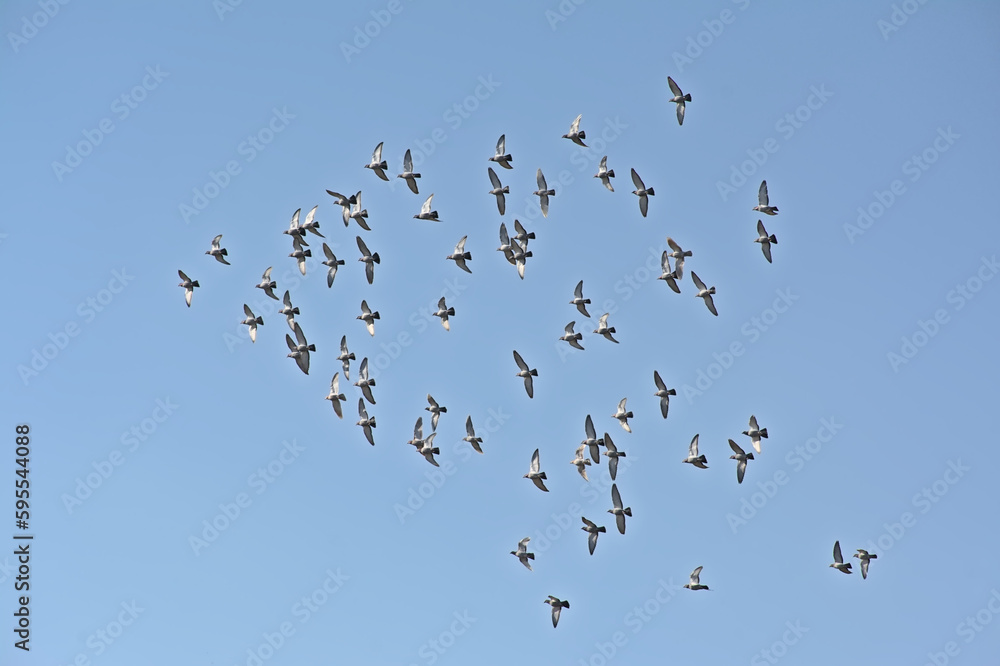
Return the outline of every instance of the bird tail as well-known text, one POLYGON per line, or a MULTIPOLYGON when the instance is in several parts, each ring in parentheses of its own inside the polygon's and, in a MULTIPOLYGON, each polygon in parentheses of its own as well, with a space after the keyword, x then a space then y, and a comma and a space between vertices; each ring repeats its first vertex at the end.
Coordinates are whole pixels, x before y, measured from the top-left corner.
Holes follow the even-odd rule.
MULTIPOLYGON (((377 168, 384 170, 388 168, 387 165, 387 161, 382 161, 378 166, 377 168)), ((690 96, 691 95, 687 96, 690 97, 690 96)))
POLYGON ((509 194, 509 186, 504 186, 502 190, 502 193, 507 194, 509 194))
POLYGON ((616 331, 615 327, 611 327, 607 329, 608 332, 614 334, 616 331))
POLYGON ((372 319, 380 319, 379 312, 377 311, 372 313, 372 319))
POLYGON ((706 456, 703 454, 699 456, 698 461, 703 464, 707 464, 707 460, 706 456))
POLYGON ((471 252, 465 252, 463 255, 463 259, 467 260, 471 260, 472 258, 471 252))
POLYGON ((440 407, 439 410, 442 413, 447 413, 447 408, 445 407, 440 407))
MULTIPOLYGON (((376 379, 369 379, 369 385, 373 387, 376 385, 375 380, 376 379)), ((352 357, 353 359, 353 355, 352 353, 352 357)))
POLYGON ((650 196, 654 196, 655 195, 654 188, 651 187, 646 190, 646 194, 650 196))
POLYGON ((625 418, 633 418, 633 413, 634 412, 630 411, 625 414, 625 418))
POLYGON ((631 517, 632 516, 632 512, 630 507, 628 507, 624 509, 623 513, 627 516, 631 517))
POLYGON ((776 207, 772 207, 772 209, 774 212, 778 212, 779 209, 776 207))
POLYGON ((315 352, 316 350, 315 344, 311 344, 307 346, 310 352, 315 352))
POLYGON ((200 285, 198 281, 196 280, 191 283, 192 287, 200 287, 200 285))
POLYGON ((224 256, 228 256, 228 254, 227 249, 223 248, 220 253, 224 256))
POLYGON ((531 257, 533 256, 532 251, 526 251, 528 252, 524 252, 523 256, 526 258, 531 257))
POLYGON ((869 559, 877 559, 878 556, 874 554, 870 554, 869 557, 869 559))
POLYGON ((298 307, 296 307, 292 309, 292 314, 298 315, 300 312, 298 307))
POLYGON ((261 316, 257 316, 255 320, 257 325, 263 325, 264 322, 262 317, 261 316))
POLYGON ((626 453, 624 452, 620 452, 619 450, 618 455, 620 457, 627 457, 626 453))
POLYGON ((615 177, 614 171, 613 169, 607 171, 607 176, 610 177, 615 177))
POLYGON ((709 289, 709 294, 716 294, 716 289, 714 286, 709 289))
POLYGON ((435 455, 439 455, 440 453, 440 449, 437 447, 435 447, 431 449, 431 453, 435 455))
POLYGON ((554 196, 556 193, 554 189, 550 189, 545 192, 547 196, 554 196))
POLYGON ((674 396, 676 395, 676 389, 670 389, 667 391, 667 395, 674 396))
POLYGON ((361 211, 360 216, 364 218, 366 218, 368 217, 368 213, 367 209, 365 209, 361 211))
POLYGON ((772 234, 768 239, 771 244, 777 244, 778 240, 777 242, 776 236, 772 234))
POLYGON ((372 259, 376 264, 380 263, 380 258, 378 253, 377 252, 372 255, 372 259))
MULTIPOLYGON (((449 307, 447 313, 450 317, 455 315, 455 311, 454 307, 449 307)), ((443 409, 442 409, 441 411, 447 411, 443 409)))
POLYGON ((585 131, 581 131, 578 133, 578 137, 581 139, 586 139, 586 135, 585 131))
POLYGON ((690 93, 684 95, 684 101, 688 102, 692 101, 692 98, 690 93))
POLYGON ((340 266, 345 264, 345 260, 341 260, 343 259, 336 261, 336 265, 340 266))
POLYGON ((532 553, 526 553, 526 557, 529 559, 533 560, 535 559, 535 555, 532 553))
POLYGON ((547 477, 545 472, 541 472, 539 478, 543 480, 547 480, 547 477))
POLYGON ((760 437, 764 438, 768 438, 767 429, 768 428, 764 428, 759 431, 759 433, 760 437))
POLYGON ((306 249, 303 256, 307 257, 311 257, 312 256, 311 249, 306 249))
POLYGON ((372 428, 376 427, 376 417, 372 416, 369 420, 369 424, 372 428))
POLYGON ((597 532, 602 533, 606 533, 606 527, 602 526, 597 528, 597 532))
POLYGON ((747 456, 746 456, 748 460, 754 460, 754 458, 753 453, 748 453, 747 456))
POLYGON ((591 304, 591 299, 586 299, 582 302, 585 304, 591 304))
POLYGON ((531 376, 538 376, 538 374, 537 369, 531 369, 530 372, 531 376))

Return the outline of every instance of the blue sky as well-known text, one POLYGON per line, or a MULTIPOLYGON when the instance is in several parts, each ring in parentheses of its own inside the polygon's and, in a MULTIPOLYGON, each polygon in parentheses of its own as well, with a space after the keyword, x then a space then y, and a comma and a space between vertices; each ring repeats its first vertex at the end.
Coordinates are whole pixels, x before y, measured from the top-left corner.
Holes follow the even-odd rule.
POLYGON ((700 3, 468 3, 459 9, 409 0, 353 4, 184 1, 160 4, 4 2, 3 199, 0 252, 9 279, 3 391, 9 484, 14 485, 14 425, 31 425, 31 651, 13 648, 14 545, 0 558, 6 638, 0 662, 14 664, 252 664, 684 663, 986 663, 1000 648, 994 436, 1000 239, 990 198, 998 178, 998 7, 986 2, 700 3), (584 482, 571 464, 588 413, 625 453, 616 483, 634 514, 623 537, 614 528, 605 457, 584 482), (317 206, 321 231, 345 263, 331 289, 316 258, 299 275, 285 230, 293 210, 317 206), (266 267, 302 312, 297 318, 316 351, 307 377, 286 356, 286 323, 256 285, 266 267), (679 296, 655 279, 667 235, 694 252, 684 267, 717 288, 718 318, 708 313, 685 274, 679 296), (429 393, 449 409, 438 424, 439 469, 405 446, 429 393), (523 282, 495 250, 499 223, 517 219, 536 234, 523 282), (726 439, 739 441, 752 413, 771 434, 738 486, 726 439), (356 426, 356 368, 364 356, 373 364, 375 448, 356 426), (342 334, 355 354, 342 421, 325 401, 342 334), (412 149, 421 195, 361 168, 382 140, 392 176, 412 149), (488 159, 503 132, 515 169, 496 171, 511 190, 502 219, 489 192, 488 159), (778 241, 769 265, 756 244, 756 189, 765 177, 778 215, 763 220, 778 241), (344 227, 326 189, 362 194, 372 231, 344 227), (879 554, 866 580, 828 569, 837 539, 848 556, 861 547, 879 554), (693 99, 680 128, 665 79, 670 74, 693 99), (539 372, 531 401, 515 373, 514 348, 539 372), (358 233, 382 259, 369 286, 354 241, 358 233), (544 219, 533 196, 537 167, 557 192, 544 219), (631 167, 656 191, 642 219, 628 174, 631 167), (665 421, 654 398, 653 369, 677 392, 665 421), (535 447, 549 478, 547 495, 523 478, 535 447), (428 315, 443 293, 456 311, 449 333, 428 315), (253 345, 240 323, 244 302, 265 318, 253 345), (589 556, 580 515, 609 527, 589 556), (467 234, 471 276, 444 259, 467 234), (371 338, 356 318, 363 298, 382 315, 371 338), (617 175, 613 194, 591 177, 604 154, 617 175), (680 464, 696 432, 710 469, 680 464), (531 573, 508 554, 525 535, 536 558, 531 573), (550 594, 571 601, 555 631, 543 600, 550 594), (179 268, 201 283, 189 310, 177 285, 179 268), (589 151, 559 138, 580 113, 589 151), (482 456, 461 442, 467 414, 484 440, 482 456), (573 353, 558 338, 573 319, 587 350, 573 353), (610 416, 623 396, 634 413, 630 435, 610 416), (567 303, 582 278, 594 321, 567 303), (620 345, 590 334, 606 311, 620 345), (412 219, 430 192, 441 223, 412 219), (203 254, 221 233, 232 267, 203 254), (699 564, 708 593, 680 589, 699 564))

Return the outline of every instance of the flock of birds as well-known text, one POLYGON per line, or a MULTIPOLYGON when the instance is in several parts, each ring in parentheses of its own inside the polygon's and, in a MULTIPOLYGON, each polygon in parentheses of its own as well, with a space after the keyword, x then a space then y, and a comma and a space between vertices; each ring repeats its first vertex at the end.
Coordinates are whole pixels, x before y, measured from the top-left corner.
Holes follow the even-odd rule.
MULTIPOLYGON (((587 467, 599 463, 602 447, 609 466, 612 507, 606 511, 614 515, 618 531, 624 536, 631 508, 624 505, 616 482, 619 458, 626 457, 607 432, 599 438, 590 414, 585 416, 585 436, 570 462, 588 483, 587 467)), ((309 343, 295 317, 301 313, 285 290, 279 314, 283 314, 295 338, 286 333, 287 355, 308 376, 311 356, 317 346, 309 343)), ((310 234, 323 238, 314 206, 300 224, 301 209, 295 211, 284 234, 291 236, 292 251, 288 256, 296 260, 300 273, 306 275, 306 259, 312 256, 307 240, 310 234)), ((536 235, 514 219, 515 236, 510 236, 504 221, 499 226, 500 245, 497 249, 524 280, 525 261, 533 256, 527 245, 536 235)), ((408 441, 425 460, 436 467, 440 449, 434 445, 439 417, 448 411, 428 393, 431 433, 425 437, 422 416, 416 419, 413 438, 408 441)), ((362 392, 358 400, 359 427, 373 447, 376 418, 368 414, 365 403, 376 404, 372 391, 376 381, 369 377, 367 356, 361 361, 355 386, 362 392)), ((660 278, 678 295, 686 258, 694 255, 668 236, 669 251, 662 251, 660 278)), ((349 197, 327 189, 341 210, 344 226, 349 227, 352 220, 364 231, 370 231, 361 191, 349 197)), ((360 235, 355 237, 368 284, 373 284, 375 265, 380 263, 379 253, 371 252, 360 235)), ((515 349, 512 355, 529 400, 534 395, 533 380, 538 374, 515 349)), ((654 187, 647 187, 633 167, 631 174, 642 217, 646 217, 654 187)), ((679 125, 683 125, 687 104, 693 98, 667 77, 679 125)), ((662 417, 668 418, 670 396, 676 395, 676 389, 669 388, 655 369, 653 377, 662 417)), ((333 375, 327 397, 337 417, 343 418, 343 403, 348 399, 340 390, 340 370, 333 375)), ((719 316, 713 298, 717 288, 708 286, 691 270, 696 297, 702 298, 710 313, 719 316)), ((509 192, 491 165, 487 171, 499 214, 505 216, 505 197, 509 192)), ((541 491, 548 492, 538 450, 534 449, 526 477, 541 491)), ((404 152, 402 173, 397 174, 416 195, 421 174, 414 172, 411 151, 404 152)), ((557 192, 549 188, 541 168, 535 174, 541 214, 547 218, 550 198, 557 192)), ((730 438, 738 483, 742 484, 748 462, 755 458, 730 438)), ((464 249, 468 236, 463 236, 446 259, 454 262, 459 269, 471 273, 468 263, 473 256, 464 249)), ((760 428, 755 415, 750 416, 748 429, 741 433, 749 437, 754 451, 761 454, 761 440, 768 438, 767 428, 760 428)), ((366 168, 372 170, 380 180, 389 181, 387 162, 382 159, 383 143, 378 143, 366 168)), ((758 218, 756 238, 768 263, 772 262, 771 246, 778 242, 758 218)), ((339 267, 345 263, 323 242, 328 287, 332 287, 339 267)), ((506 135, 501 134, 490 162, 512 171, 512 156, 506 152, 506 135)), ((608 530, 581 515, 590 554, 595 552, 599 535, 608 530)), ((758 189, 758 205, 751 209, 767 216, 778 215, 778 207, 770 205, 766 179, 758 189)), ((699 452, 699 434, 690 441, 688 456, 681 461, 707 470, 707 457, 699 452)), ((511 553, 530 571, 535 555, 527 550, 531 537, 524 537, 511 553)), ((577 115, 564 138, 586 149, 586 132, 580 129, 582 115, 577 115)), ((245 318, 239 323, 248 326, 251 341, 256 342, 257 330, 265 322, 244 303, 245 318)), ((348 348, 346 335, 341 338, 339 355, 345 380, 350 380, 350 362, 357 357, 348 348)), ((375 336, 374 322, 381 317, 362 299, 359 320, 363 321, 370 336, 375 336)), ((617 344, 614 326, 608 326, 609 313, 602 314, 593 333, 617 344)), ((466 416, 464 440, 482 455, 482 438, 476 435, 471 416, 466 416)), ((550 605, 553 627, 557 626, 563 608, 569 609, 569 602, 550 595, 543 602, 550 605)), ((571 321, 559 339, 582 351, 582 334, 574 330, 577 321, 571 321)), ((623 397, 613 415, 625 432, 632 433, 627 419, 634 417, 623 397)), ((413 218, 440 222, 438 211, 432 209, 433 193, 429 195, 413 218)), ((450 330, 449 318, 456 314, 442 296, 433 315, 440 318, 444 330, 450 330)), ((256 286, 269 297, 279 301, 269 266, 256 286)), ((584 317, 591 318, 580 280, 570 302, 584 317)), ((607 156, 602 157, 596 177, 612 193, 614 169, 607 169, 607 156)), ((228 251, 221 246, 222 235, 217 235, 206 253, 227 266, 228 251)), ((193 290, 201 285, 178 270, 187 306, 191 306, 193 290)), ((835 542, 833 568, 851 574, 851 562, 844 563, 839 541, 835 542)), ((702 565, 691 571, 689 583, 682 587, 692 590, 709 590, 700 581, 702 565)), ((862 578, 867 578, 869 563, 878 556, 859 549, 854 557, 860 559, 862 578)))

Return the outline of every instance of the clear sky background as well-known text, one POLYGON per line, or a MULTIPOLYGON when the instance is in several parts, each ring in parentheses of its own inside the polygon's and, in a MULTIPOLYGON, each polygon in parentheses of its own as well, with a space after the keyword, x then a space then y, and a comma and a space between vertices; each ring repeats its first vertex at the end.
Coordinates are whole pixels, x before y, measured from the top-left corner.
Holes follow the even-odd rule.
POLYGON ((690 3, 420 3, 190 2, 3 3, 1 255, 7 280, 2 372, 5 540, 14 535, 14 426, 31 427, 31 652, 13 648, 14 541, 0 554, 0 662, 8 664, 389 664, 612 663, 984 664, 1000 653, 995 423, 1000 239, 996 216, 999 8, 990 2, 690 3), (570 464, 588 412, 626 454, 616 483, 634 514, 623 537, 614 527, 605 459, 586 483, 570 464), (330 290, 318 260, 300 277, 284 230, 294 210, 318 205, 321 230, 345 263, 330 290), (280 294, 289 289, 314 352, 308 377, 286 355, 284 318, 254 285, 270 265, 280 294), (668 234, 694 253, 685 265, 718 289, 713 318, 685 274, 679 296, 655 278, 668 234), (405 445, 430 393, 449 410, 439 420, 439 469, 405 445), (497 251, 499 224, 517 219, 536 234, 523 282, 497 251), (739 441, 752 413, 771 434, 738 486, 726 439, 739 441), (356 425, 357 366, 367 356, 376 375, 374 448, 356 425), (393 177, 409 147, 421 177, 419 196, 362 168, 381 140, 393 177), (324 400, 344 334, 355 354, 342 421, 324 400), (515 169, 496 171, 511 190, 502 219, 489 192, 488 159, 503 132, 515 169), (779 215, 762 219, 778 240, 769 265, 756 244, 756 188, 765 177, 779 215), (362 194, 372 232, 344 228, 327 190, 362 194), (879 554, 866 581, 828 568, 837 539, 848 557, 861 547, 879 554), (544 220, 532 195, 539 166, 557 193, 544 220), (678 391, 665 421, 654 398, 653 369, 678 391), (456 312, 449 332, 423 314, 444 292, 456 312), (628 174, 633 166, 656 192, 643 219, 628 174), (368 286, 354 239, 359 233, 382 260, 368 286), (515 375, 514 348, 538 371, 532 401, 515 375), (668 74, 693 98, 680 128, 666 83, 668 74), (551 493, 522 478, 537 446, 551 493), (244 302, 265 318, 254 345, 240 324, 244 302), (467 234, 471 276, 444 259, 467 234), (580 514, 608 527, 589 556, 580 514), (591 177, 604 154, 617 175, 613 194, 591 177), (372 338, 357 319, 362 298, 382 314, 372 338), (710 469, 680 464, 696 432, 710 469), (531 573, 508 554, 525 535, 536 558, 531 573), (591 151, 560 138, 579 113, 591 151), (461 441, 467 414, 485 440, 481 456, 461 441), (582 353, 556 340, 571 319, 584 335, 582 353), (554 631, 544 599, 550 594, 571 601, 554 631), (594 321, 567 303, 582 278, 594 321), (590 333, 608 310, 619 346, 590 333), (232 267, 203 254, 221 232, 232 267), (441 223, 412 219, 430 192, 441 223), (186 308, 177 269, 202 284, 186 308), (627 395, 632 435, 610 416, 627 395), (679 589, 699 564, 708 592, 679 589))

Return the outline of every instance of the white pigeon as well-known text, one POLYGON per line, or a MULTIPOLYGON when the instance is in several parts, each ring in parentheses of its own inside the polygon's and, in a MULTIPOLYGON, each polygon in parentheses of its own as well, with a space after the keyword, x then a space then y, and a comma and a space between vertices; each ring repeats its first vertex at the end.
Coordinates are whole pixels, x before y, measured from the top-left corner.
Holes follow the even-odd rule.
POLYGON ((533 570, 528 560, 535 560, 535 554, 527 552, 527 544, 530 540, 530 537, 526 537, 518 542, 518 546, 516 551, 511 551, 510 554, 516 556, 519 560, 529 571, 533 570))
POLYGON ((252 343, 255 343, 258 325, 263 325, 263 318, 255 315, 247 304, 244 304, 243 309, 246 316, 240 323, 249 327, 249 335, 252 343))
POLYGON ((342 361, 345 379, 349 380, 350 369, 349 364, 350 360, 355 360, 356 358, 355 354, 349 351, 346 340, 346 336, 342 336, 340 344, 340 354, 336 360, 342 361))
POLYGON ((489 161, 495 162, 504 168, 509 169, 513 168, 510 163, 512 159, 511 155, 506 153, 505 148, 505 134, 502 134, 497 142, 494 156, 489 158, 489 161))
POLYGON ((345 227, 348 226, 350 221, 352 208, 356 202, 356 196, 346 197, 339 193, 329 190, 325 190, 329 195, 335 198, 335 204, 341 206, 342 210, 342 217, 345 227))
POLYGON ((677 280, 681 280, 683 276, 683 270, 685 258, 693 255, 691 251, 685 251, 671 238, 667 236, 666 241, 671 250, 670 257, 675 258, 675 267, 674 271, 677 280))
POLYGON ((612 484, 612 496, 613 508, 607 511, 615 515, 617 526, 620 533, 624 535, 626 530, 626 525, 625 516, 632 517, 632 512, 630 507, 623 508, 623 504, 616 484, 612 484))
POLYGON ((411 152, 408 148, 404 154, 403 165, 403 172, 397 175, 397 178, 403 178, 406 182, 410 190, 415 194, 419 194, 418 188, 415 179, 422 176, 418 173, 414 173, 411 152))
POLYGON ((505 224, 506 223, 501 222, 499 230, 500 241, 501 245, 496 249, 504 254, 504 256, 511 265, 516 265, 511 243, 505 224))
POLYGON ((692 98, 690 94, 684 94, 678 85, 677 85, 669 75, 667 79, 669 88, 674 96, 669 101, 677 104, 676 113, 679 125, 683 125, 686 107, 686 102, 690 102, 692 98))
POLYGON ((658 371, 654 370, 654 382, 657 388, 655 396, 660 398, 660 408, 663 418, 666 419, 668 415, 669 405, 669 397, 676 395, 676 389, 668 389, 659 374, 658 371))
POLYGON ((387 168, 387 163, 382 160, 382 151, 384 142, 380 142, 376 147, 369 163, 363 166, 366 168, 371 169, 381 180, 388 181, 389 179, 385 172, 387 168))
POLYGON ((599 319, 598 328, 593 331, 593 333, 600 335, 609 340, 615 343, 619 342, 611 335, 616 332, 616 328, 607 326, 607 320, 610 313, 604 313, 599 319))
POLYGON ((367 303, 366 300, 362 300, 361 306, 362 314, 355 318, 361 320, 365 323, 367 330, 371 336, 374 336, 374 320, 380 319, 379 312, 377 311, 372 312, 367 303))
POLYGON ((359 367, 358 380, 353 384, 361 390, 364 398, 371 404, 376 404, 370 388, 375 386, 375 379, 369 378, 368 363, 368 358, 364 357, 361 362, 359 367))
POLYGON ((536 181, 538 189, 532 193, 538 196, 540 201, 540 206, 543 216, 547 217, 549 201, 549 197, 555 195, 555 190, 548 188, 546 181, 541 169, 539 168, 536 174, 536 181))
POLYGON ((871 558, 872 559, 877 559, 877 554, 871 554, 867 551, 862 549, 857 549, 856 555, 851 556, 860 559, 861 572, 863 579, 867 578, 871 558))
MULTIPOLYGON (((299 219, 301 211, 301 208, 295 211, 292 216, 290 221, 289 228, 281 232, 286 235, 291 235, 293 239, 297 238, 301 239, 305 236, 306 232, 299 224, 299 219)), ((308 242, 303 244, 308 245, 308 242)))
POLYGON ((618 459, 622 457, 627 457, 625 452, 619 451, 607 432, 604 436, 605 455, 609 458, 609 471, 612 481, 616 480, 618 464, 618 459))
POLYGON ((551 607, 553 627, 557 626, 560 616, 562 608, 567 608, 571 607, 568 601, 561 600, 556 597, 549 595, 548 599, 544 600, 544 603, 549 604, 551 607))
POLYGON ((583 279, 576 286, 574 290, 574 298, 570 302, 571 305, 575 305, 580 313, 586 317, 590 319, 590 315, 587 311, 585 306, 591 303, 591 299, 587 299, 583 298, 583 279))
POLYGON ((418 451, 429 463, 437 467, 441 467, 434 458, 434 455, 440 454, 440 449, 432 444, 437 433, 432 433, 422 444, 418 451))
POLYGON ((178 286, 185 288, 185 300, 188 307, 190 307, 194 288, 201 287, 197 280, 191 281, 183 271, 178 270, 178 274, 182 281, 178 286))
POLYGON ((351 207, 347 220, 354 219, 360 227, 367 231, 371 231, 371 230, 367 223, 368 213, 367 209, 362 207, 362 194, 360 190, 354 197, 355 202, 351 207))
POLYGON ((523 280, 524 278, 524 272, 526 263, 526 259, 533 256, 532 251, 528 250, 515 239, 511 243, 511 250, 515 265, 517 269, 519 277, 523 280))
POLYGON ((367 282, 372 285, 374 274, 374 265, 380 263, 380 258, 378 252, 372 253, 367 246, 361 237, 357 235, 356 240, 357 245, 362 256, 357 260, 364 263, 367 282))
POLYGON ((533 382, 532 377, 538 376, 537 369, 530 369, 518 352, 514 349, 513 353, 514 359, 519 369, 518 373, 515 375, 524 379, 524 386, 529 398, 533 398, 533 382))
POLYGON ((771 245, 778 243, 775 235, 768 235, 768 234, 761 220, 757 220, 757 226, 758 238, 753 241, 756 243, 760 243, 762 252, 769 263, 772 263, 771 245))
POLYGON ((527 232, 523 225, 516 218, 514 221, 514 227, 516 234, 513 238, 518 241, 525 250, 527 249, 528 241, 536 238, 536 234, 533 232, 527 232))
POLYGON ((482 454, 484 453, 481 447, 483 440, 481 437, 477 437, 472 423, 471 414, 467 418, 465 425, 466 429, 466 436, 462 438, 462 441, 468 442, 478 453, 482 454))
POLYGON ((295 325, 294 315, 300 314, 299 307, 293 307, 290 297, 290 292, 286 290, 283 297, 283 307, 278 310, 278 314, 284 314, 290 329, 294 330, 294 323, 295 325))
POLYGON ((328 267, 327 281, 328 287, 332 287, 339 266, 344 265, 345 261, 343 260, 338 260, 337 258, 329 246, 324 242, 322 247, 326 258, 322 263, 328 267))
POLYGON ((754 456, 752 452, 748 454, 733 440, 729 439, 729 444, 734 453, 730 458, 737 460, 737 475, 738 483, 741 484, 743 480, 748 460, 753 460, 754 456))
POLYGON ((692 271, 691 274, 692 280, 697 288, 696 297, 703 298, 706 306, 713 315, 718 316, 718 313, 712 297, 716 292, 715 287, 707 288, 704 282, 692 271))
POLYGON ((433 195, 435 194, 431 193, 422 205, 420 213, 413 216, 416 219, 438 221, 439 223, 438 211, 431 211, 433 195))
POLYGON ((293 239, 293 252, 288 255, 288 256, 296 259, 301 275, 306 275, 306 263, 305 259, 312 256, 310 248, 303 250, 301 238, 296 235, 293 239))
POLYGON ((313 207, 307 215, 305 220, 300 227, 303 231, 303 237, 306 232, 310 232, 322 238, 326 238, 318 231, 319 227, 319 222, 315 220, 315 216, 318 209, 318 205, 313 207))
POLYGON ((495 172, 490 166, 488 172, 492 187, 488 194, 495 195, 499 213, 501 216, 505 214, 505 194, 509 193, 509 186, 504 186, 495 172))
POLYGON ((648 203, 648 197, 656 195, 653 187, 646 188, 643 182, 633 167, 631 170, 631 177, 634 184, 637 189, 632 192, 639 197, 639 205, 640 211, 643 217, 647 217, 648 203))
POLYGON ((547 492, 549 491, 542 482, 547 478, 545 473, 540 471, 539 450, 537 447, 532 456, 530 464, 529 473, 524 475, 523 478, 528 478, 541 490, 547 492))
POLYGON ((585 131, 580 131, 579 128, 580 122, 582 118, 582 114, 579 114, 571 124, 570 131, 566 134, 562 135, 562 137, 570 140, 576 144, 583 147, 588 147, 582 142, 586 137, 585 131))
POLYGON ((566 341, 571 346, 580 350, 584 350, 579 341, 583 337, 581 333, 574 332, 575 321, 572 321, 566 325, 564 335, 559 338, 560 341, 566 341))
POLYGON ((366 438, 373 447, 375 444, 373 438, 372 428, 376 427, 376 421, 375 417, 369 417, 365 407, 363 398, 359 398, 358 408, 360 419, 356 424, 362 428, 366 438))
POLYGON ((627 432, 631 433, 631 429, 626 419, 633 418, 633 413, 626 410, 627 396, 626 398, 622 398, 618 405, 616 412, 611 416, 619 420, 621 427, 627 432))
POLYGON ((852 566, 850 562, 845 563, 842 554, 839 542, 839 540, 835 542, 833 553, 834 558, 834 562, 828 566, 835 568, 843 573, 848 574, 852 573, 851 568, 852 566))
POLYGON ((708 469, 707 463, 707 459, 703 454, 699 456, 699 448, 698 444, 699 440, 699 434, 696 434, 693 438, 689 446, 689 454, 682 462, 691 464, 702 469, 708 469))
POLYGON ((613 169, 608 171, 607 166, 607 155, 605 155, 600 162, 598 173, 593 176, 595 178, 599 178, 602 183, 609 191, 614 192, 614 189, 609 179, 615 176, 613 169))
POLYGON ((339 372, 334 374, 330 386, 330 392, 325 398, 326 400, 330 400, 334 411, 338 417, 342 419, 343 415, 341 402, 346 400, 346 396, 339 391, 339 372))
POLYGON ((755 415, 751 415, 749 422, 749 426, 748 430, 743 431, 742 434, 749 436, 752 444, 757 453, 761 453, 761 438, 768 438, 767 428, 759 428, 755 415))
POLYGON ((288 334, 286 334, 286 342, 289 348, 296 355, 290 354, 288 356, 295 358, 296 362, 306 375, 308 372, 310 361, 310 352, 316 352, 316 345, 308 343, 298 322, 293 322, 293 329, 296 339, 294 344, 288 334))
POLYGON ((585 480, 589 482, 586 470, 586 466, 591 466, 591 461, 587 459, 584 453, 587 447, 585 445, 581 444, 576 450, 574 459, 569 462, 576 467, 579 473, 585 480))
POLYGON ((211 249, 205 252, 205 254, 211 255, 218 261, 226 265, 232 265, 224 259, 228 254, 226 249, 220 247, 220 242, 223 234, 219 234, 211 241, 211 249))
MULTIPOLYGON (((676 271, 671 270, 669 262, 671 254, 665 250, 664 250, 661 256, 661 275, 656 279, 664 280, 671 289, 676 293, 680 293, 680 289, 677 281, 679 277, 676 271)), ((683 265, 683 259, 680 263, 683 265)))
POLYGON ((700 574, 703 568, 702 566, 698 566, 690 575, 689 583, 682 586, 693 591, 704 590, 709 590, 709 586, 700 584, 700 574))
POLYGON ((472 259, 472 256, 470 252, 465 251, 465 245, 468 237, 464 235, 456 245, 452 254, 448 255, 445 259, 454 261, 458 267, 466 272, 471 274, 471 269, 469 269, 466 262, 472 259))
POLYGON ((588 414, 585 420, 585 427, 586 439, 581 442, 581 444, 589 447, 592 460, 596 464, 600 463, 600 446, 605 446, 604 438, 598 440, 591 416, 588 414))
POLYGON ((438 310, 431 314, 440 318, 443 327, 446 331, 450 331, 450 326, 449 317, 454 316, 455 312, 454 307, 448 307, 446 303, 446 297, 442 296, 438 302, 438 310))
POLYGON ((429 406, 424 408, 425 410, 431 412, 431 420, 432 430, 436 430, 439 419, 441 413, 447 413, 447 408, 439 405, 430 394, 427 394, 427 399, 429 406))
POLYGON ((581 529, 584 531, 588 532, 588 546, 590 554, 593 555, 596 546, 599 533, 606 533, 606 527, 602 526, 598 526, 593 522, 581 516, 581 519, 584 525, 581 529))
POLYGON ((264 272, 260 283, 254 286, 263 290, 267 296, 275 300, 279 300, 277 296, 274 294, 273 289, 277 287, 276 282, 272 281, 270 277, 271 273, 273 267, 268 267, 264 272))
POLYGON ((758 205, 751 209, 767 215, 776 215, 778 212, 778 208, 770 206, 766 180, 763 180, 759 188, 758 195, 758 205))

